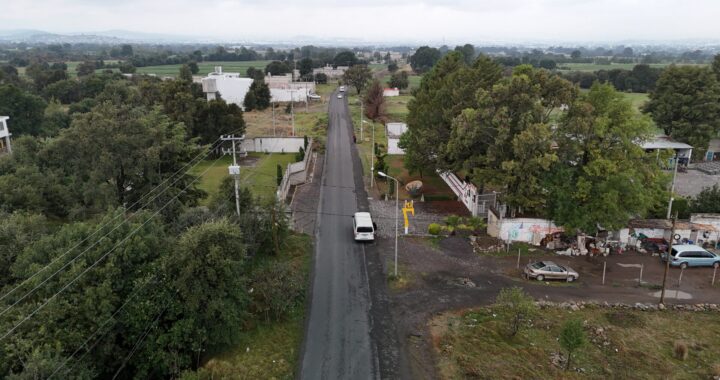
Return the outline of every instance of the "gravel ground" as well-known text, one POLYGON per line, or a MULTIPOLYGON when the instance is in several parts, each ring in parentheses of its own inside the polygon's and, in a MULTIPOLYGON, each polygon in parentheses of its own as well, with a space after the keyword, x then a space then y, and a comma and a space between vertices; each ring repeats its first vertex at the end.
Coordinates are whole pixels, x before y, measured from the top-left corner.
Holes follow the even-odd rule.
POLYGON ((292 225, 294 230, 298 232, 313 235, 316 227, 316 217, 317 205, 319 197, 322 172, 324 160, 324 155, 318 155, 314 161, 313 172, 308 179, 309 182, 296 187, 292 202, 290 208, 292 212, 292 225))
POLYGON ((675 183, 675 192, 680 195, 687 197, 696 195, 702 191, 706 187, 711 187, 715 184, 720 184, 720 175, 711 175, 703 173, 697 170, 689 170, 685 173, 678 172, 675 183))
MULTIPOLYGON (((443 221, 449 214, 443 211, 449 207, 444 203, 442 208, 435 207, 435 202, 414 202, 415 215, 409 215, 409 235, 416 235, 423 236, 427 235, 428 227, 431 223, 436 223, 443 224, 443 221)), ((392 200, 388 201, 376 200, 374 199, 370 201, 370 209, 373 218, 378 225, 378 235, 382 237, 394 237, 396 201, 392 200)), ((400 234, 404 234, 404 223, 402 209, 404 202, 400 201, 397 217, 400 234)), ((467 210, 462 214, 464 207, 458 202, 451 202, 463 207, 455 207, 456 215, 468 216, 467 210)))

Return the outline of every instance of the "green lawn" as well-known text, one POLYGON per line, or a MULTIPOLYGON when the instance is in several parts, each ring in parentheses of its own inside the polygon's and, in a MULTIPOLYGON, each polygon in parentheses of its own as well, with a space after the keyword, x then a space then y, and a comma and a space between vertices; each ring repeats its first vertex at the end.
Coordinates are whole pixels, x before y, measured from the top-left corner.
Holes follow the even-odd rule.
POLYGON ((649 100, 649 97, 647 93, 627 93, 623 92, 622 94, 624 95, 626 99, 630 100, 634 108, 640 111, 641 107, 649 100))
POLYGON ((386 97, 386 112, 388 116, 388 120, 392 122, 396 121, 399 122, 405 122, 407 118, 408 111, 407 106, 409 102, 413 97, 410 95, 402 95, 395 97, 386 97))
POLYGON ((491 376, 496 379, 707 379, 720 375, 720 313, 697 313, 673 311, 653 312, 597 308, 587 308, 576 311, 544 308, 532 322, 532 326, 512 338, 508 337, 507 327, 495 310, 485 308, 454 314, 446 314, 436 318, 430 323, 439 365, 441 379, 453 379, 491 376), (573 355, 572 368, 581 368, 582 372, 566 371, 551 363, 551 354, 561 351, 558 338, 563 322, 571 318, 580 319, 589 338, 588 344, 573 355), (682 360, 673 356, 675 342, 683 342, 688 348, 688 359, 682 360))
MULTIPOLYGON (((584 63, 563 63, 558 65, 558 69, 562 71, 577 71, 592 72, 600 70, 622 69, 627 70, 632 70, 634 66, 639 63, 613 63, 605 65, 606 64, 584 63)), ((649 64, 649 66, 656 68, 663 68, 672 64, 670 63, 657 63, 655 64, 649 64)), ((706 64, 688 64, 678 63, 678 65, 706 66, 706 64)))
MULTIPOLYGON (((295 155, 275 153, 271 154, 257 153, 250 153, 248 156, 258 158, 258 160, 254 167, 244 167, 241 161, 241 172, 240 181, 241 187, 248 187, 254 195, 266 199, 270 199, 274 196, 277 188, 276 175, 276 165, 280 164, 284 171, 288 163, 295 162, 295 155)), ((215 160, 206 160, 197 165, 191 172, 191 174, 198 175, 208 170, 199 182, 198 187, 208 193, 208 197, 202 200, 201 204, 207 204, 217 192, 221 183, 228 174, 228 166, 232 164, 232 156, 225 156, 215 162, 215 160)))
MULTIPOLYGON (((258 61, 207 61, 198 63, 199 71, 196 75, 204 76, 213 71, 215 66, 222 66, 224 72, 239 72, 243 77, 250 66, 260 69, 264 69, 267 64, 272 61, 260 60, 258 61)), ((141 67, 137 68, 137 73, 155 74, 159 76, 174 76, 178 75, 181 64, 177 64, 173 65, 165 65, 141 67)))

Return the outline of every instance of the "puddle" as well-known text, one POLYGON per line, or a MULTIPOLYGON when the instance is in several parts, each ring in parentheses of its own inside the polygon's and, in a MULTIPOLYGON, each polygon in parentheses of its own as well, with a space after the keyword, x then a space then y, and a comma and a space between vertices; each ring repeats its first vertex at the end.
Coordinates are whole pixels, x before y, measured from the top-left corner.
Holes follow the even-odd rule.
MULTIPOLYGON (((665 293, 665 297, 669 299, 689 300, 693 298, 691 294, 689 293, 677 290, 666 290, 665 293)), ((658 298, 660 298, 661 294, 661 291, 656 291, 658 292, 650 293, 651 296, 658 298)))

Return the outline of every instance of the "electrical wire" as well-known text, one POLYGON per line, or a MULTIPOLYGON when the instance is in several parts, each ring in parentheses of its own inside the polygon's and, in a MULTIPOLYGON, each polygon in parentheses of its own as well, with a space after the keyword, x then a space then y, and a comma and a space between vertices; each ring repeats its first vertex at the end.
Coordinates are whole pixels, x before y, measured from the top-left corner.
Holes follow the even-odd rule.
MULTIPOLYGON (((106 252, 96 261, 84 270, 77 276, 45 301, 30 314, 24 318, 10 329, 4 335, 0 336, 0 340, 4 339, 14 332, 19 327, 47 305, 50 302, 86 273, 97 265, 101 261, 136 233, 163 210, 173 201, 175 200, 216 164, 222 157, 220 157, 213 162, 203 173, 192 181, 181 191, 177 194, 139 226, 128 234, 128 235, 106 252)), ((73 261, 78 258, 76 257, 73 261)))
POLYGON ((158 322, 160 318, 167 308, 166 305, 157 316, 147 327, 145 331, 138 340, 133 347, 130 353, 126 356, 121 365, 118 369, 114 375, 112 379, 116 379, 117 377, 122 371, 125 367, 129 359, 133 356, 136 351, 141 345, 144 340, 150 331, 153 325, 154 325, 158 322))
MULTIPOLYGON (((117 220, 122 215, 120 214, 99 226, 96 230, 69 249, 62 254, 56 257, 49 263, 29 277, 24 280, 8 292, 0 296, 0 301, 2 301, 7 297, 26 284, 31 280, 81 245, 99 232, 105 227, 117 220)), ((199 154, 195 157, 183 167, 167 178, 154 188, 144 195, 129 207, 131 209, 140 203, 146 197, 184 169, 196 159, 202 155, 203 157, 191 167, 188 171, 196 166, 213 151, 213 147, 220 139, 211 144, 210 149, 204 154, 199 154)), ((38 288, 36 287, 10 306, 0 312, 0 317, 38 288)), ((127 219, 101 237, 92 245, 87 248, 85 252, 118 228, 127 222, 127 219)), ((153 199, 148 202, 145 206, 156 199, 179 180, 182 177, 179 177, 163 191, 155 195, 153 199)), ((48 280, 56 275, 59 272, 56 272, 48 278, 48 280)), ((39 286, 44 284, 44 280, 39 286)))

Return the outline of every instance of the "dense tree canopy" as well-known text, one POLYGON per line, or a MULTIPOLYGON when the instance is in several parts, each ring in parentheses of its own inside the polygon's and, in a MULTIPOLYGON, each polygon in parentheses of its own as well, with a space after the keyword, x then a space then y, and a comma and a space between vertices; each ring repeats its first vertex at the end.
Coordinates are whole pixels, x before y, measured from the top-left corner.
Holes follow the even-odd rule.
POLYGON ((0 85, 0 115, 6 116, 10 116, 10 128, 14 136, 29 135, 40 135, 44 110, 46 106, 45 100, 35 95, 30 94, 13 85, 0 85))
POLYGON ((709 140, 717 136, 720 132, 720 83, 711 69, 703 67, 685 66, 671 66, 664 71, 657 83, 657 88, 651 95, 645 110, 650 113, 654 121, 668 135, 679 141, 685 142, 693 146, 701 158, 707 148, 709 140))
MULTIPOLYGON (((442 53, 437 49, 426 46, 422 46, 409 58, 409 62, 414 71, 419 74, 422 74, 428 71, 441 59, 442 53)), ((463 60, 465 60, 464 55, 463 56, 463 60)))

